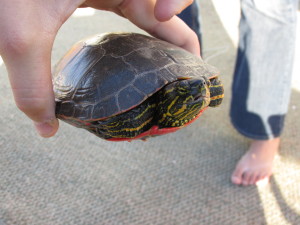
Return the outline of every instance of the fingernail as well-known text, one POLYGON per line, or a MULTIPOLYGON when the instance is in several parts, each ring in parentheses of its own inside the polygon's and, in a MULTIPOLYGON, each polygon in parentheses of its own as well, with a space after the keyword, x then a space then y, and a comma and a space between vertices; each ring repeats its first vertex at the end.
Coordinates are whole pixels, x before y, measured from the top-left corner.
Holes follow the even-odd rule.
POLYGON ((58 126, 57 125, 58 122, 57 119, 53 119, 48 121, 39 123, 35 122, 34 124, 36 128, 36 129, 40 136, 45 137, 50 137, 54 135, 56 131, 58 126))

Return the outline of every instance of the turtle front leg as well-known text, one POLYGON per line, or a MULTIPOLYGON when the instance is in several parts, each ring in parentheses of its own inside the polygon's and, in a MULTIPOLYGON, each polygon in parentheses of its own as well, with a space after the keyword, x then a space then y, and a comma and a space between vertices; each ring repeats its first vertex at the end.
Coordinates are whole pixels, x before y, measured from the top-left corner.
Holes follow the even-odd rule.
POLYGON ((210 101, 211 99, 209 106, 212 107, 216 107, 220 105, 221 104, 224 97, 224 89, 223 85, 220 80, 217 77, 210 79, 210 81, 211 84, 209 90, 210 88, 210 101))

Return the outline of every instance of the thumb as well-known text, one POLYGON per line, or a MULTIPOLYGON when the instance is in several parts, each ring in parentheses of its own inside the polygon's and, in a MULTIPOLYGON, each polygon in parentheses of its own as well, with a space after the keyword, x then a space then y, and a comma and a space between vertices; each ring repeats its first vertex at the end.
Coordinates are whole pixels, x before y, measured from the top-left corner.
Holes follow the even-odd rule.
POLYGON ((166 21, 172 18, 173 16, 178 14, 188 6, 193 3, 193 0, 157 0, 154 11, 155 16, 157 20, 162 21, 166 21))
POLYGON ((58 128, 58 121, 55 116, 55 105, 51 74, 51 52, 53 41, 49 41, 49 38, 39 38, 43 41, 17 41, 7 45, 4 51, 2 52, 2 56, 7 68, 12 89, 16 104, 20 110, 24 112, 28 117, 32 119, 39 134, 43 137, 50 137, 54 135, 58 128))

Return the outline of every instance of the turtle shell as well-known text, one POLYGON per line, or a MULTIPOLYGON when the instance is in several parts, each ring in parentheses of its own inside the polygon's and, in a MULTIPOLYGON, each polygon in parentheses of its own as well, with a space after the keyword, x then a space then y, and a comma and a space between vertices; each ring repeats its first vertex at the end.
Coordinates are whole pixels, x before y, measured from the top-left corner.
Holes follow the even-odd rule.
POLYGON ((83 121, 91 121, 104 119, 121 113, 129 110, 140 104, 146 99, 155 93, 168 83, 181 79, 194 78, 204 76, 208 79, 217 76, 217 70, 204 62, 198 57, 178 47, 164 41, 145 35, 134 33, 105 33, 79 42, 73 46, 57 65, 53 77, 54 91, 57 104, 56 111, 57 116, 61 115, 65 118, 72 118, 83 121))

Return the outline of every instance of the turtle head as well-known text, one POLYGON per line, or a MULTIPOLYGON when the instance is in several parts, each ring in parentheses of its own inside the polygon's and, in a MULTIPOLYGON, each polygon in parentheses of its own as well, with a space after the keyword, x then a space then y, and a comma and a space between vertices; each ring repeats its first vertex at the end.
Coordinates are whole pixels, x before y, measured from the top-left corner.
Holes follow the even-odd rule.
POLYGON ((184 79, 176 81, 165 86, 161 92, 159 96, 158 113, 158 127, 175 127, 182 126, 194 119, 200 112, 200 111, 208 106, 210 102, 210 81, 204 77, 197 79, 184 79))

